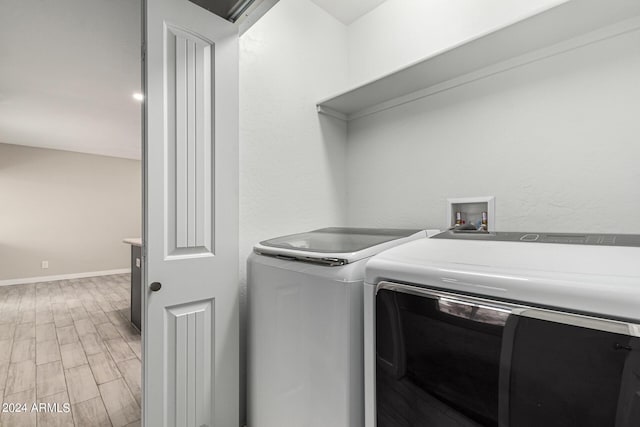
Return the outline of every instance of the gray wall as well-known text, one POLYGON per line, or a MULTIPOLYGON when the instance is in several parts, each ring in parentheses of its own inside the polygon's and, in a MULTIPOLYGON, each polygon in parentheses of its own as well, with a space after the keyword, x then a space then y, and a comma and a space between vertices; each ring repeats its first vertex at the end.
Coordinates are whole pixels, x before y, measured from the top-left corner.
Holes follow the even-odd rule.
POLYGON ((121 242, 124 237, 139 237, 141 232, 141 188, 140 161, 62 151, 5 144, 0 145, 0 281, 4 280, 129 268, 129 247, 121 242), (41 269, 42 260, 49 260, 49 269, 41 269))
POLYGON ((638 141, 640 128, 640 30, 631 32, 505 72, 386 111, 350 122, 348 130, 348 223, 360 226, 445 227, 446 199, 454 197, 496 196, 496 230, 640 233, 640 221, 636 220, 640 205, 640 145, 638 141))

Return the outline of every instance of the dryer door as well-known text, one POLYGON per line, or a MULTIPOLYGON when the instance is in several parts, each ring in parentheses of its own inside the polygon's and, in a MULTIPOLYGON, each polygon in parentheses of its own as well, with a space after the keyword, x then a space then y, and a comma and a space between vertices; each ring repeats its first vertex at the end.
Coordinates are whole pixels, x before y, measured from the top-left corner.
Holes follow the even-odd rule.
POLYGON ((503 353, 504 375, 501 379, 501 386, 504 392, 499 414, 503 425, 526 427, 546 426, 551 427, 577 426, 586 427, 631 427, 640 425, 640 338, 631 335, 638 331, 634 325, 570 314, 534 309, 529 309, 512 316, 503 334, 504 349, 503 353))
POLYGON ((378 427, 412 426, 417 427, 489 426, 512 427, 632 427, 640 425, 640 349, 639 326, 627 323, 523 306, 383 281, 378 287, 376 299, 376 402, 378 427))
POLYGON ((476 303, 451 296, 446 297, 424 292, 420 289, 400 285, 394 289, 379 289, 376 298, 376 371, 377 427, 416 426, 499 426, 499 382, 503 332, 511 310, 502 307, 476 303))

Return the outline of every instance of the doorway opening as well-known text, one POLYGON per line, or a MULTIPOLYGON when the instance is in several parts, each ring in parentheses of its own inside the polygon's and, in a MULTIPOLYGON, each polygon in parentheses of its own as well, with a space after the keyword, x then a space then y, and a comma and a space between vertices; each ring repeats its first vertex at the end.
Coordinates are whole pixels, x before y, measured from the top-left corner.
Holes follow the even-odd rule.
POLYGON ((141 308, 131 301, 131 283, 142 264, 130 255, 142 233, 142 198, 141 29, 141 0, 69 0, 62 2, 4 1, 0 17, 0 150, 0 192, 3 200, 0 212, 0 318, 0 425, 140 425, 142 410, 141 333, 132 323, 141 308))

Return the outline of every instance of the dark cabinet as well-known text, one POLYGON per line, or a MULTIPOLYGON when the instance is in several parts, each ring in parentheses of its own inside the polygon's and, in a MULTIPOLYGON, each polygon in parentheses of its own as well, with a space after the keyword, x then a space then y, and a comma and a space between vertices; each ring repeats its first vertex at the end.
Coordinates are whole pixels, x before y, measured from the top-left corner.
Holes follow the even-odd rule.
POLYGON ((130 312, 131 322, 137 329, 141 331, 142 296, 141 287, 142 289, 142 273, 141 246, 131 244, 131 303, 130 312))

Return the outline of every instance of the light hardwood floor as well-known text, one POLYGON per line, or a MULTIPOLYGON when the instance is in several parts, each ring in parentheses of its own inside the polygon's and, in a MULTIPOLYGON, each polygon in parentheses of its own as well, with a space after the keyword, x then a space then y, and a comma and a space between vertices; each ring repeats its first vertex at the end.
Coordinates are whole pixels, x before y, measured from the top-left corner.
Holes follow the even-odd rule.
POLYGON ((139 426, 141 414, 141 336, 129 323, 130 289, 130 275, 117 275, 0 287, 0 399, 3 403, 0 414, 0 427, 51 426, 99 427, 104 426, 139 426), (15 404, 26 404, 27 412, 15 413, 15 404), (41 407, 32 412, 33 404, 49 404, 48 410, 41 407), (70 412, 64 413, 64 403, 70 406, 70 412))

